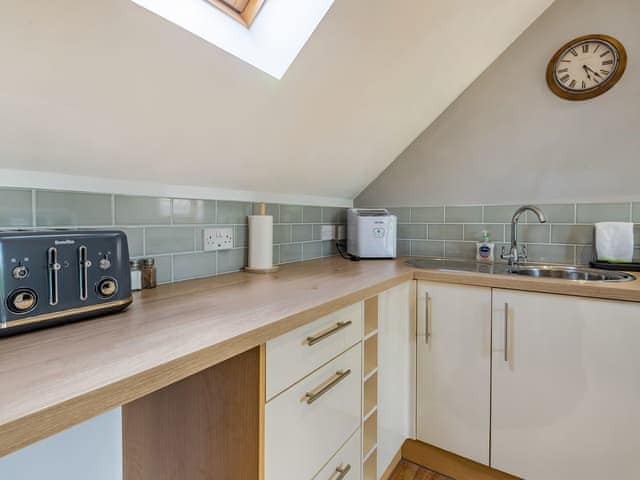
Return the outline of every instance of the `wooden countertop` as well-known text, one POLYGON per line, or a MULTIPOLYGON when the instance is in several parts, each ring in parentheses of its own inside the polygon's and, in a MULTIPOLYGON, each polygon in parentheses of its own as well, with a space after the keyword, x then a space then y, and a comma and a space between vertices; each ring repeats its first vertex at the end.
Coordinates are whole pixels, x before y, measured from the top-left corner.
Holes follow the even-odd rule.
POLYGON ((108 410, 141 397, 243 352, 321 316, 415 278, 433 281, 640 302, 640 282, 595 284, 472 273, 457 273, 415 269, 404 265, 403 260, 353 262, 335 258, 285 265, 279 272, 267 275, 237 273, 161 286, 156 289, 135 294, 134 304, 125 312, 101 318, 0 340, 0 457, 108 410))

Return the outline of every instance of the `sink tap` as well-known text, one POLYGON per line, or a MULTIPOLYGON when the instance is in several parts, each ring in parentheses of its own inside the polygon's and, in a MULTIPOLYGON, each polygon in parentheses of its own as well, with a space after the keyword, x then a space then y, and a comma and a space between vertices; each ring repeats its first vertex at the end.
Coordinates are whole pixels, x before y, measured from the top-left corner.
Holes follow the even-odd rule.
POLYGON ((513 215, 511 223, 511 245, 508 253, 505 253, 505 249, 503 246, 501 258, 508 261, 508 265, 510 270, 519 266, 521 262, 526 262, 527 258, 526 246, 519 247, 518 243, 517 228, 520 216, 526 211, 530 211, 534 213, 540 223, 546 223, 547 219, 544 213, 539 207, 532 205, 526 205, 519 208, 513 215))

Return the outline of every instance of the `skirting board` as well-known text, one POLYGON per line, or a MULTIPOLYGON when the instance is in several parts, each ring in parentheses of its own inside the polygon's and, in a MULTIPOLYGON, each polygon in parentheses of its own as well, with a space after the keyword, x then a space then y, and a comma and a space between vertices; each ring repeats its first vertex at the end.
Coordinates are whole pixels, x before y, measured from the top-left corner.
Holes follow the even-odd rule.
POLYGON ((399 450, 393 458, 391 462, 386 469, 382 475, 380 479, 381 480, 389 480, 391 477, 394 471, 402 459, 402 450, 399 450))
POLYGON ((414 440, 406 440, 402 447, 402 456, 404 459, 444 475, 449 476, 458 480, 517 480, 519 478, 491 468, 425 443, 414 440))

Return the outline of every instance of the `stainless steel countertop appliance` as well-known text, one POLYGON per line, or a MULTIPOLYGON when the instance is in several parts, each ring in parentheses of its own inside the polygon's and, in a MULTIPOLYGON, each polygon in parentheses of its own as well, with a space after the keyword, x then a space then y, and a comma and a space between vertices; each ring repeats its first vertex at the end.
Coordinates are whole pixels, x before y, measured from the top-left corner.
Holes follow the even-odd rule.
POLYGON ((132 302, 127 238, 122 231, 77 230, 52 230, 48 231, 0 231, 0 337, 31 330, 89 318, 108 313, 123 310, 132 302))

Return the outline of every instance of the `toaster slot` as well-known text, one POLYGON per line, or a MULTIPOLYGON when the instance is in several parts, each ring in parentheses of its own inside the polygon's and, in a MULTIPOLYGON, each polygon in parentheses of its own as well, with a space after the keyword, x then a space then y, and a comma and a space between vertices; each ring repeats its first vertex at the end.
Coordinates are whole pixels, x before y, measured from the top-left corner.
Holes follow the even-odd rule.
POLYGON ((80 299, 83 301, 87 300, 88 296, 88 269, 92 264, 88 257, 88 252, 87 247, 83 245, 79 247, 78 253, 79 257, 79 275, 80 295, 80 299))
POLYGON ((59 290, 59 273, 61 266, 58 260, 58 250, 54 247, 48 248, 48 271, 49 303, 51 305, 57 305, 59 296, 58 292, 59 290))

